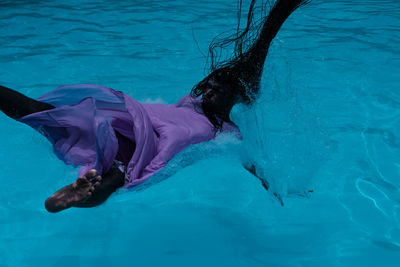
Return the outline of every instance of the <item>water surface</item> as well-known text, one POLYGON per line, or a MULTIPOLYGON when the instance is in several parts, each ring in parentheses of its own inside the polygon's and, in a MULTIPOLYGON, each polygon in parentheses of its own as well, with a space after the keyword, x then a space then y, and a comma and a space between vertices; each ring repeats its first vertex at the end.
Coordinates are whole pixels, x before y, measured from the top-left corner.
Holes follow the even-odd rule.
MULTIPOLYGON (((60 187, 76 179, 76 170, 57 160, 46 140, 26 126, 0 115, 0 182, 0 266, 114 266, 118 264, 135 266, 397 266, 400 259, 400 93, 399 88, 400 74, 400 2, 394 0, 346 1, 316 1, 296 12, 285 24, 272 45, 263 76, 261 97, 252 108, 236 107, 232 115, 242 130, 244 140, 239 144, 228 136, 219 137, 216 141, 189 149, 180 155, 168 166, 173 174, 170 178, 140 191, 119 191, 102 206, 91 209, 71 209, 56 215, 47 213, 43 206, 44 199, 60 187), (258 180, 242 168, 241 162, 251 162, 271 183, 271 192, 265 191, 258 180), (195 158, 201 159, 183 169, 184 164, 195 158), (278 201, 273 192, 281 196, 284 206, 278 201)), ((62 84, 85 83, 99 84, 123 91, 140 101, 174 103, 203 77, 208 44, 218 33, 235 30, 236 2, 227 0, 211 1, 91 1, 4 1, 0 3, 0 83, 35 98, 62 84)))

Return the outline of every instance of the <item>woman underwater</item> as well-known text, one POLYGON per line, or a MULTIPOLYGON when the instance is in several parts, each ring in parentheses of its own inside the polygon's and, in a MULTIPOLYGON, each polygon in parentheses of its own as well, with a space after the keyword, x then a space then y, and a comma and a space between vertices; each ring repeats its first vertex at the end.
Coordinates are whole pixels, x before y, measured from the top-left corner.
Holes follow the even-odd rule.
POLYGON ((131 187, 143 182, 165 166, 174 156, 189 145, 212 140, 218 131, 239 131, 230 119, 230 113, 234 105, 238 103, 250 104, 258 94, 263 67, 271 42, 286 19, 300 6, 306 4, 308 0, 277 0, 266 17, 256 25, 253 21, 253 14, 256 0, 251 0, 246 28, 230 39, 212 43, 210 47, 212 61, 210 74, 193 87, 190 95, 186 95, 176 104, 169 105, 153 104, 141 104, 123 93, 97 85, 78 85, 62 86, 34 100, 6 87, 0 86, 0 109, 8 116, 32 127, 47 137, 53 145, 55 154, 66 163, 75 166, 81 166, 77 180, 57 191, 45 201, 45 207, 50 212, 56 212, 72 207, 93 207, 102 203, 121 186, 131 187), (221 48, 231 43, 235 43, 235 54, 232 60, 219 64, 214 63, 213 48, 217 47, 221 48), (249 34, 255 28, 257 33, 249 38, 249 34))

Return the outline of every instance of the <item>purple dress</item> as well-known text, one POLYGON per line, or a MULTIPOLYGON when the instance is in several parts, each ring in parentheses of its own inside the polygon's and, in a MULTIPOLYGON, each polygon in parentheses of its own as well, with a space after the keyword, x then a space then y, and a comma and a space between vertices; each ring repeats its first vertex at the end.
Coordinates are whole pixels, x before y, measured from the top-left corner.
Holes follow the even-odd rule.
MULTIPOLYGON (((146 180, 162 168, 180 151, 190 145, 210 140, 215 137, 215 131, 213 126, 202 112, 200 99, 186 95, 176 104, 167 105, 155 104, 142 104, 121 92, 101 86, 81 84, 62 86, 38 98, 38 100, 51 104, 57 108, 28 115, 19 119, 40 132, 52 143, 57 156, 66 163, 75 166, 82 166, 79 171, 80 177, 90 169, 97 169, 100 174, 108 171, 112 165, 115 159, 121 160, 126 168, 126 176, 125 187, 134 186, 146 180)), ((224 128, 234 131, 235 126, 224 123, 224 128)))

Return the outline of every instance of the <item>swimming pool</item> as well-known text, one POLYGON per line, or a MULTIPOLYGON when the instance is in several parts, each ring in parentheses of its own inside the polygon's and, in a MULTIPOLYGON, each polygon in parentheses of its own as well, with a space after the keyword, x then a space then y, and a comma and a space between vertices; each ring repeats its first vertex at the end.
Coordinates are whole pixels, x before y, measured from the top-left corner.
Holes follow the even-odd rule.
MULTIPOLYGON (((77 171, 57 160, 45 139, 29 128, 0 115, 0 182, 0 266, 114 266, 118 264, 139 266, 397 266, 400 259, 400 140, 400 101, 399 80, 400 3, 396 0, 375 1, 322 1, 316 1, 296 12, 285 24, 271 47, 262 82, 263 94, 252 108, 236 107, 232 116, 242 130, 244 141, 239 143, 228 136, 222 136, 213 142, 194 147, 178 156, 168 167, 175 172, 170 178, 139 191, 121 190, 100 207, 89 209, 71 209, 56 215, 47 213, 43 206, 44 199, 60 187, 74 180, 77 171), (259 181, 241 167, 241 161, 251 162, 267 175, 271 185, 271 192, 265 192, 259 181), (202 160, 184 168, 179 168, 181 161, 201 155, 202 160), (272 192, 282 195, 283 208, 272 192)), ((81 83, 99 84, 122 91, 143 102, 174 103, 203 77, 208 44, 213 37, 222 32, 234 30, 236 25, 236 2, 226 0, 212 1, 174 0, 152 1, 21 1, 0 1, 0 83, 35 97, 64 84, 81 83)))

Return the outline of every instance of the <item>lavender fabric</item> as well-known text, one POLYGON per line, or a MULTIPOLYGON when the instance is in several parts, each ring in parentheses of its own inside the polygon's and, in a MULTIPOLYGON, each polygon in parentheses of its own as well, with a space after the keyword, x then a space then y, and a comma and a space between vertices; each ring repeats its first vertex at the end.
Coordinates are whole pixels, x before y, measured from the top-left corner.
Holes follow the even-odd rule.
MULTIPOLYGON (((82 166, 79 171, 79 177, 94 167, 100 174, 107 172, 117 157, 126 159, 124 163, 126 167, 126 177, 125 187, 130 187, 143 182, 165 166, 176 154, 189 145, 211 140, 216 136, 213 126, 202 112, 200 99, 186 95, 176 104, 167 105, 155 104, 142 104, 121 92, 101 86, 80 84, 62 86, 38 98, 38 100, 51 104, 57 108, 28 115, 18 119, 40 132, 52 143, 57 156, 66 163, 75 166, 82 166)), ((234 130, 234 126, 225 124, 225 129, 234 130)))

